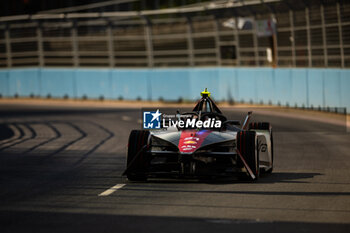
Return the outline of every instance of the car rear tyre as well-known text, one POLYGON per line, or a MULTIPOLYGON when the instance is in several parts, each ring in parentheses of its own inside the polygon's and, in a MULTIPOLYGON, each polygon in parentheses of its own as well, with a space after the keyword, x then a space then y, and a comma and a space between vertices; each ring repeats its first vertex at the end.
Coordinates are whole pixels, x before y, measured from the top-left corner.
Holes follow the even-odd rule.
POLYGON ((271 168, 269 168, 269 169, 264 172, 269 174, 272 173, 273 169, 274 157, 274 151, 273 138, 273 134, 271 129, 270 133, 271 149, 271 162, 272 160, 271 168))
POLYGON ((271 150, 271 162, 272 160, 271 168, 270 168, 267 170, 263 170, 264 173, 272 173, 273 169, 274 154, 273 139, 272 127, 271 127, 270 123, 266 122, 253 122, 249 124, 249 129, 256 130, 268 130, 270 132, 271 150))
POLYGON ((259 161, 259 154, 257 148, 257 141, 256 132, 252 131, 242 131, 237 133, 237 148, 252 171, 256 178, 252 180, 254 180, 258 179, 260 174, 259 161))
POLYGON ((150 133, 144 130, 133 130, 130 134, 129 139, 127 157, 127 170, 126 177, 131 181, 147 181, 147 176, 146 174, 149 162, 148 156, 145 152, 147 146, 148 140, 150 133))
POLYGON ((270 123, 266 122, 253 122, 249 124, 249 129, 265 130, 269 130, 269 131, 271 130, 271 126, 270 123))

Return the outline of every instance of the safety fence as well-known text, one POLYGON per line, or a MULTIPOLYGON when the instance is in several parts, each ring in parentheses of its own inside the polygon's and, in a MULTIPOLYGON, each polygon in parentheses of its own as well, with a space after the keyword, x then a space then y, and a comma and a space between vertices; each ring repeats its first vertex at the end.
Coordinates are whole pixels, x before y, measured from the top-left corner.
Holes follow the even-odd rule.
POLYGON ((21 68, 17 69, 8 69, 0 70, 0 97, 21 97, 103 99, 146 100, 163 100, 167 101, 194 100, 198 98, 200 92, 207 87, 212 93, 214 99, 218 101, 231 101, 262 104, 269 104, 296 107, 312 107, 316 108, 343 107, 350 109, 350 70, 344 69, 327 69, 279 68, 275 69, 269 68, 192 68, 136 69, 70 69, 48 68, 21 68))
POLYGON ((0 67, 73 67, 174 67, 237 66, 264 67, 268 66, 287 67, 336 67, 343 68, 350 67, 350 1, 283 1, 256 1, 255 5, 248 1, 236 8, 237 3, 229 5, 230 1, 216 1, 217 3, 197 12, 189 11, 193 8, 179 9, 166 9, 157 11, 133 12, 117 12, 54 14, 27 16, 17 19, 3 19, 0 23, 0 67), (276 24, 275 35, 259 37, 257 31, 257 22, 276 24), (299 2, 310 2, 302 7, 298 7, 299 2), (187 13, 175 14, 176 10, 187 13), (218 2, 225 2, 222 8, 218 2), (292 2, 294 6, 288 6, 292 2))

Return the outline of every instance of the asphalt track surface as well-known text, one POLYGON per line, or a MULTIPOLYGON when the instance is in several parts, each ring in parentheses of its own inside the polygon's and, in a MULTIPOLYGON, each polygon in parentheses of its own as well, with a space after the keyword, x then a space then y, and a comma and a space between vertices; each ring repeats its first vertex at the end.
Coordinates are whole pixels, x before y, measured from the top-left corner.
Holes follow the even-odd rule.
MULTIPOLYGON (((200 181, 192 180, 151 180, 145 183, 130 183, 121 175, 125 167, 126 144, 130 130, 141 127, 139 120, 141 115, 139 110, 127 109, 84 109, 45 107, 35 107, 0 105, 0 123, 5 123, 13 129, 14 134, 9 138, 0 140, 0 232, 131 232, 312 232, 350 232, 350 134, 346 132, 345 127, 305 120, 256 114, 253 120, 269 121, 273 124, 275 147, 275 168, 272 174, 263 176, 255 183, 237 181, 233 179, 200 181), (112 190, 118 184, 126 184, 112 190)), ((226 115, 233 119, 241 119, 245 116, 242 111, 225 109, 226 115)))

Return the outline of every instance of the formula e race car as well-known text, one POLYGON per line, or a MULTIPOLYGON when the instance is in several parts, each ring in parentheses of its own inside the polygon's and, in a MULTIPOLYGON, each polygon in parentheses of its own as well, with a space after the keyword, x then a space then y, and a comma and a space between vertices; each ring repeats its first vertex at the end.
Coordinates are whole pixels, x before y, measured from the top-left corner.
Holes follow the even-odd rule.
POLYGON ((248 180, 258 180, 260 172, 271 173, 273 168, 273 139, 271 123, 263 122, 248 123, 253 113, 249 111, 243 124, 235 120, 228 120, 210 97, 210 93, 206 90, 201 93, 202 97, 198 102, 191 112, 176 114, 178 120, 184 122, 168 127, 163 127, 157 130, 133 130, 129 137, 127 156, 127 167, 123 174, 131 181, 145 181, 150 177, 173 177, 182 178, 191 177, 196 178, 226 176, 234 176, 248 180), (215 124, 211 123, 207 123, 207 128, 203 127, 208 120, 215 121, 215 124))

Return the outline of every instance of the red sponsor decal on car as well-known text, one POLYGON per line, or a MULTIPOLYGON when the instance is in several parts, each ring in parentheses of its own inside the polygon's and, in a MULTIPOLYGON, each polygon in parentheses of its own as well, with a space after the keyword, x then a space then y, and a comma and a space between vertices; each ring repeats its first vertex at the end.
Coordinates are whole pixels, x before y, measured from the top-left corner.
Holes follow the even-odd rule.
POLYGON ((195 130, 183 130, 180 137, 178 146, 181 153, 182 152, 191 153, 195 151, 200 147, 204 140, 211 132, 210 130, 199 130, 201 131, 195 130))

